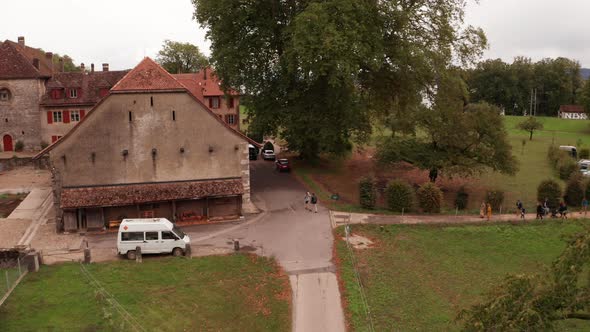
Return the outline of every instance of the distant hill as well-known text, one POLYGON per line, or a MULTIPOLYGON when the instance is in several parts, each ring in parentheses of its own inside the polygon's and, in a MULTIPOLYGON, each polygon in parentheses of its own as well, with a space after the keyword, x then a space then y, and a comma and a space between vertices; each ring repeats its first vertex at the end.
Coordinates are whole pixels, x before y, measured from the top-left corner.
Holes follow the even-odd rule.
POLYGON ((584 80, 586 80, 590 78, 590 68, 582 68, 581 71, 581 75, 584 80))

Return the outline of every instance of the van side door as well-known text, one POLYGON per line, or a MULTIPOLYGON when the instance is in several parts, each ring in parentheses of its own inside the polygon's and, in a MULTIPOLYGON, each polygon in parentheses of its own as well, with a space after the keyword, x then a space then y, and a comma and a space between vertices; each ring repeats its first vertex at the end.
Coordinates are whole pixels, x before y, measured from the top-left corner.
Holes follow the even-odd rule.
POLYGON ((121 238, 119 246, 119 254, 125 254, 129 251, 135 251, 137 246, 141 247, 143 253, 144 249, 144 232, 137 232, 128 231, 120 233, 121 238))
POLYGON ((162 240, 162 245, 163 251, 168 252, 172 252, 172 250, 176 247, 180 247, 184 249, 184 243, 180 243, 180 239, 171 231, 163 231, 161 232, 162 240))
POLYGON ((160 248, 159 231, 146 231, 145 234, 145 239, 144 244, 142 247, 143 252, 148 253, 158 253, 162 252, 160 248))

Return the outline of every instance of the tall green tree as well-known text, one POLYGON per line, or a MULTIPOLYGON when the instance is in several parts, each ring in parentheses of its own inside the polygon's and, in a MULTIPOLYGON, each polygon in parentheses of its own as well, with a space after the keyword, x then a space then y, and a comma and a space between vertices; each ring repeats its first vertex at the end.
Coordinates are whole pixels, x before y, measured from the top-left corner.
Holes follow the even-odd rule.
POLYGON ((437 81, 443 77, 455 59, 470 64, 480 55, 487 42, 483 32, 470 26, 462 30, 464 0, 436 1, 425 0, 407 1, 333 0, 272 0, 248 2, 231 0, 192 0, 196 9, 195 18, 205 28, 212 45, 211 61, 224 84, 235 87, 241 87, 247 96, 243 101, 247 104, 253 128, 266 134, 279 134, 287 140, 290 149, 298 151, 305 157, 313 158, 322 152, 342 154, 351 148, 353 142, 365 142, 369 136, 373 118, 383 123, 397 133, 412 133, 415 129, 415 118, 424 98, 432 99, 436 93, 437 81))
POLYGON ((580 104, 585 107, 584 108, 586 113, 590 115, 590 80, 586 80, 585 82, 584 80, 583 86, 580 93, 580 104))
POLYGON ((169 40, 165 40, 163 45, 156 58, 157 62, 170 73, 174 74, 181 73, 191 73, 196 72, 208 65, 208 60, 206 56, 202 54, 197 46, 189 43, 183 43, 169 40))

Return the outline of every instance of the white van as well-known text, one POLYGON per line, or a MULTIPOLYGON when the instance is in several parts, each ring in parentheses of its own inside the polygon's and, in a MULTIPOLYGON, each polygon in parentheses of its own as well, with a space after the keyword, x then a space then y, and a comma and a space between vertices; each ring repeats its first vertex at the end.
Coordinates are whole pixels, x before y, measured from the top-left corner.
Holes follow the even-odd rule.
POLYGON ((563 151, 566 151, 571 157, 576 158, 577 158, 577 150, 575 146, 559 146, 559 149, 563 151))
POLYGON ((120 224, 117 241, 117 249, 119 254, 126 255, 128 259, 135 259, 136 255, 136 247, 140 247, 142 254, 172 253, 175 256, 180 256, 184 254, 187 246, 190 244, 190 237, 184 233, 168 220, 164 218, 151 218, 149 219, 124 219, 120 224))

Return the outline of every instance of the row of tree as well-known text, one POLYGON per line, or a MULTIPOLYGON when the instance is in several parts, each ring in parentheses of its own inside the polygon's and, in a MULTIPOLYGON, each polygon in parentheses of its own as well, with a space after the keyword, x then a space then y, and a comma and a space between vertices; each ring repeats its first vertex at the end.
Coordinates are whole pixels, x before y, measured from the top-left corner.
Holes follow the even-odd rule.
POLYGON ((590 104, 590 84, 585 84, 581 75, 581 67, 578 61, 560 57, 555 59, 547 58, 537 62, 532 62, 530 58, 518 57, 510 64, 499 59, 482 61, 477 64, 475 68, 465 71, 464 76, 469 88, 469 94, 472 102, 486 101, 503 109, 508 114, 520 115, 533 113, 537 115, 556 116, 560 106, 566 104, 590 104))

